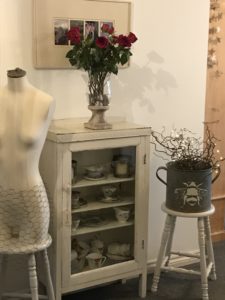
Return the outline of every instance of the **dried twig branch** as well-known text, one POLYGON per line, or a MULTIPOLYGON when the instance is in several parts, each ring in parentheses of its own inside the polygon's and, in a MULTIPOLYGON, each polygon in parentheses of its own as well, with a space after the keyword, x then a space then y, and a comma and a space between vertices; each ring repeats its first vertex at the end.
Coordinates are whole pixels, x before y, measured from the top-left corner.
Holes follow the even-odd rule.
POLYGON ((153 140, 152 143, 154 147, 156 155, 166 160, 166 158, 170 158, 171 160, 176 162, 178 168, 191 170, 211 168, 215 169, 219 167, 220 162, 225 160, 225 158, 221 157, 217 158, 216 143, 218 140, 211 132, 207 124, 206 129, 205 139, 203 141, 200 137, 196 137, 194 133, 185 128, 180 129, 179 131, 175 129, 170 132, 170 134, 166 134, 164 127, 162 132, 153 131, 152 136, 153 140))

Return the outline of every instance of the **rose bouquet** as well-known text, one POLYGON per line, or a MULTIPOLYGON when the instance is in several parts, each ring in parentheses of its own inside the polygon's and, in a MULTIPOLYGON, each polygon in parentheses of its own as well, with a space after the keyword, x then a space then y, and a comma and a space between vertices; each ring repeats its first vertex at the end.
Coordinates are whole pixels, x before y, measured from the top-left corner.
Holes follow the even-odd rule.
POLYGON ((106 80, 111 73, 116 74, 118 73, 118 66, 119 64, 123 65, 127 63, 132 54, 130 50, 131 46, 137 39, 134 33, 131 32, 127 35, 119 34, 121 35, 116 35, 113 27, 106 23, 101 28, 101 35, 96 37, 93 35, 91 30, 83 36, 79 27, 74 27, 69 30, 67 36, 73 46, 73 48, 67 52, 66 57, 68 58, 71 65, 88 72, 89 81, 88 85, 89 91, 89 105, 108 105, 108 97, 104 93, 104 86, 106 80))

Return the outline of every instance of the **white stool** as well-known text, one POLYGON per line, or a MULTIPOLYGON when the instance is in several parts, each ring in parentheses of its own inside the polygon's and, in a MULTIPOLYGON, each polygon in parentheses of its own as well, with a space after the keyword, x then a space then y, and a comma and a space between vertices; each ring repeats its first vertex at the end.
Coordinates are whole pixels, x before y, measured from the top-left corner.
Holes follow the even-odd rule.
POLYGON ((209 216, 213 214, 215 210, 214 206, 212 205, 210 210, 205 212, 197 213, 186 213, 174 211, 169 209, 163 203, 162 209, 167 215, 166 219, 159 252, 155 269, 154 274, 152 287, 151 289, 153 293, 157 291, 161 271, 172 271, 180 273, 193 274, 201 276, 202 296, 202 300, 208 300, 208 279, 209 275, 212 280, 216 280, 215 263, 212 243, 211 238, 211 232, 210 225, 209 216), (172 241, 177 217, 197 218, 198 222, 198 237, 199 243, 200 255, 196 255, 185 252, 181 252, 171 251, 172 245, 172 241), (183 268, 169 266, 170 257, 174 254, 181 256, 200 258, 200 272, 183 268), (208 266, 207 263, 207 257, 208 259, 208 266))
POLYGON ((49 207, 46 192, 43 184, 40 184, 27 191, 4 190, 1 186, 0 189, 0 299, 4 297, 23 298, 27 298, 32 297, 32 300, 35 300, 49 298, 49 300, 55 300, 54 293, 50 272, 49 262, 47 253, 47 249, 50 245, 52 241, 51 237, 48 233, 49 219, 49 207), (19 293, 5 293, 4 289, 5 273, 7 265, 7 261, 10 255, 28 255, 28 265, 30 289, 31 294, 19 293), (42 257, 45 274, 45 280, 48 296, 38 294, 38 284, 35 254, 40 253, 42 257))

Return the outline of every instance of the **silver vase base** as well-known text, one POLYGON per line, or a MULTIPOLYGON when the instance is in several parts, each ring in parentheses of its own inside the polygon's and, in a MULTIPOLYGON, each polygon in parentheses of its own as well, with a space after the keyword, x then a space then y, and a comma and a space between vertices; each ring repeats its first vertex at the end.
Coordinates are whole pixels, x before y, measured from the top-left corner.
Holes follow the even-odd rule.
POLYGON ((93 106, 89 105, 88 108, 92 113, 92 115, 90 119, 87 123, 84 123, 84 127, 89 129, 98 130, 111 129, 112 127, 112 125, 105 121, 104 115, 105 113, 109 108, 109 106, 97 106, 99 105, 93 106))
POLYGON ((95 124, 87 122, 88 123, 84 123, 84 127, 89 129, 100 130, 108 129, 112 129, 112 125, 106 122, 102 123, 95 124))

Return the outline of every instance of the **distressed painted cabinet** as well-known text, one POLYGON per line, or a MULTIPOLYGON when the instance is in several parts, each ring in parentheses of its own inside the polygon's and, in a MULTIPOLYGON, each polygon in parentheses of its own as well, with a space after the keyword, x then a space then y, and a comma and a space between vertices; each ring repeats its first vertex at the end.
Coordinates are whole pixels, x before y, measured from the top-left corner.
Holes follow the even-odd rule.
POLYGON ((84 129, 82 121, 75 119, 55 120, 51 125, 41 157, 40 164, 40 169, 49 197, 51 212, 50 232, 53 239, 53 244, 50 251, 50 258, 53 281, 57 300, 67 293, 119 280, 123 280, 133 277, 139 277, 139 295, 144 298, 146 294, 147 260, 149 178, 149 158, 150 128, 123 122, 113 122, 113 129, 100 131, 84 129), (121 220, 116 214, 127 211, 130 217, 121 220), (99 263, 96 253, 103 257, 99 263), (73 201, 78 196, 78 203, 73 201), (92 255, 95 259, 87 259, 92 255), (113 195, 109 194, 113 191, 113 195))

